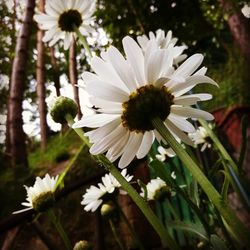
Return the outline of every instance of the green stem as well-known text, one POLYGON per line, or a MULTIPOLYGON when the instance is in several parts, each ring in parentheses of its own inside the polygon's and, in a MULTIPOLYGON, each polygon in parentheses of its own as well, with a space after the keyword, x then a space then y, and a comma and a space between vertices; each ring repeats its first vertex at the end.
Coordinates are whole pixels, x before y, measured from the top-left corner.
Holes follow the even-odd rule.
POLYGON ((67 250, 71 250, 72 248, 71 242, 70 241, 62 226, 60 222, 57 218, 53 210, 51 209, 50 209, 47 211, 48 215, 53 223, 54 225, 61 237, 64 242, 67 249, 67 250))
POLYGON ((166 127, 160 118, 155 118, 152 120, 152 124, 161 135, 175 152, 192 174, 193 176, 202 188, 208 197, 211 201, 216 207, 222 216, 231 228, 237 237, 239 241, 243 242, 246 246, 250 246, 249 232, 239 220, 231 209, 222 198, 221 196, 206 177, 203 173, 200 168, 195 162, 187 153, 183 148, 176 140, 171 133, 166 127))
POLYGON ((82 44, 83 44, 84 48, 86 51, 89 57, 92 58, 92 56, 93 58, 92 53, 86 39, 81 33, 77 27, 75 27, 74 30, 82 44))
POLYGON ((125 250, 124 249, 123 245, 119 238, 115 227, 113 222, 112 219, 109 219, 110 228, 111 228, 113 234, 115 239, 119 246, 121 250, 125 250))
POLYGON ((123 211, 117 203, 116 206, 118 209, 122 218, 126 224, 130 231, 131 235, 134 240, 136 244, 139 248, 140 250, 144 250, 144 248, 138 236, 133 227, 127 218, 123 211))
MULTIPOLYGON (((75 128, 74 130, 82 140, 84 143, 85 144, 86 144, 90 149, 91 145, 89 141, 85 136, 83 130, 80 128, 75 128)), ((65 118, 67 122, 70 127, 74 124, 74 121, 71 115, 69 114, 68 113, 65 117, 65 118)))
POLYGON ((208 125, 208 124, 205 120, 199 119, 200 124, 205 128, 209 136, 212 140, 224 159, 229 162, 229 163, 232 167, 236 174, 238 175, 238 168, 237 166, 230 155, 228 153, 216 135, 213 131, 208 125))
MULTIPOLYGON (((163 246, 174 250, 179 248, 175 241, 172 238, 167 230, 159 219, 153 212, 152 210, 144 200, 136 191, 127 181, 122 175, 118 169, 103 155, 102 154, 100 155, 92 156, 96 159, 95 160, 104 165, 107 170, 112 174, 121 185, 124 190, 128 193, 131 198, 139 208, 145 216, 149 222, 158 234, 160 236, 163 246)), ((82 129, 75 129, 75 131, 83 141, 89 147, 91 145, 88 140, 84 135, 82 129)), ((69 124, 70 125, 74 124, 73 118, 69 115, 68 114, 65 118, 69 124)))

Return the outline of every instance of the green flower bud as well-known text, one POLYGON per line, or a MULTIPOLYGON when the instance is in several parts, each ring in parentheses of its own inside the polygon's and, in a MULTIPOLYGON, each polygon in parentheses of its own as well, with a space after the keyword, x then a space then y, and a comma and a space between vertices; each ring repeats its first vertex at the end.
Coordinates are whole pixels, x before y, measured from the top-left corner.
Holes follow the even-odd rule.
POLYGON ((106 218, 109 218, 114 217, 117 213, 116 207, 110 202, 108 203, 106 203, 102 205, 101 210, 101 215, 106 218))
POLYGON ((54 102, 51 106, 50 110, 50 114, 53 120, 58 123, 67 123, 66 118, 65 120, 66 115, 70 115, 73 118, 77 115, 78 111, 78 107, 76 103, 71 99, 67 97, 61 96, 60 96, 56 98, 54 102))
POLYGON ((74 247, 73 250, 92 250, 93 248, 92 244, 87 241, 83 240, 82 240, 78 242, 77 242, 74 247))
POLYGON ((43 212, 52 207, 54 203, 54 196, 52 192, 46 192, 41 194, 32 201, 32 205, 35 211, 36 210, 38 212, 43 212))

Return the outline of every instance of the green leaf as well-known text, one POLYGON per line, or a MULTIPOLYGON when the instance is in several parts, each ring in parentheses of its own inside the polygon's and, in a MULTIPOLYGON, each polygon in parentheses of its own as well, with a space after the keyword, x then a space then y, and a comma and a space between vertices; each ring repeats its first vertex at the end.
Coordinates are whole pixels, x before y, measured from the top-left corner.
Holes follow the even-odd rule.
POLYGON ((167 224, 168 227, 172 228, 186 231, 191 233, 194 234, 200 238, 204 240, 209 241, 209 239, 206 232, 204 228, 201 224, 197 224, 189 222, 177 221, 168 221, 167 224))
POLYGON ((233 184, 234 189, 237 193, 241 199, 247 210, 250 211, 250 200, 249 195, 243 186, 240 179, 235 173, 233 169, 229 164, 225 164, 229 174, 231 178, 232 186, 233 184))

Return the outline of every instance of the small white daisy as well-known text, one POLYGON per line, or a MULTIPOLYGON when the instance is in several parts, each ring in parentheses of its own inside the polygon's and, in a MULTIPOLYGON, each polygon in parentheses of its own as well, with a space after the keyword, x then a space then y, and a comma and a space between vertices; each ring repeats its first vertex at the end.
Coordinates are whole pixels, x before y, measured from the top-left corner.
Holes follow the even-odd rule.
POLYGON ((51 205, 54 199, 53 195, 55 190, 56 184, 59 176, 54 177, 50 177, 47 173, 43 179, 39 178, 41 177, 36 177, 36 180, 34 186, 30 187, 24 186, 26 188, 27 194, 26 202, 20 203, 24 206, 28 208, 13 212, 13 214, 15 214, 23 212, 29 210, 33 208, 37 211, 41 211, 46 209, 47 207, 51 205))
POLYGON ((241 10, 242 14, 247 18, 250 18, 250 3, 246 4, 245 4, 241 10))
POLYGON ((166 159, 166 157, 170 157, 171 158, 175 156, 176 155, 172 148, 168 147, 170 148, 165 148, 161 146, 160 145, 157 149, 157 151, 160 153, 155 155, 158 160, 164 162, 166 159))
POLYGON ((49 42, 49 46, 53 46, 58 40, 63 39, 64 41, 64 48, 66 51, 69 47, 74 35, 75 29, 76 27, 82 35, 86 36, 93 30, 90 26, 91 21, 93 20, 92 16, 95 10, 95 0, 50 0, 46 2, 45 9, 45 13, 41 13, 34 16, 35 21, 40 24, 41 29, 46 30, 45 35, 42 40, 45 42, 49 42))
MULTIPOLYGON (((203 144, 201 148, 202 153, 206 148, 211 148, 211 144, 209 138, 210 138, 205 128, 201 126, 199 126, 197 130, 193 133, 189 133, 189 136, 194 143, 196 145, 203 144)), ((209 123, 210 127, 212 126, 209 123)))
MULTIPOLYGON (((119 190, 121 195, 122 194, 126 194, 126 192, 125 191, 120 189, 121 185, 120 184, 111 173, 109 173, 102 177, 102 183, 97 183, 98 187, 92 185, 87 189, 85 194, 83 195, 83 199, 81 203, 81 204, 85 206, 84 209, 86 211, 90 211, 94 212, 103 202, 105 199, 105 201, 113 198, 112 194, 119 190)), ((125 179, 129 182, 130 182, 133 177, 134 176, 127 175, 127 169, 124 169, 121 173, 125 179)))
POLYGON ((119 168, 125 168, 136 156, 139 160, 147 155, 155 138, 160 142, 163 140, 159 133, 155 130, 152 124, 152 119, 156 117, 160 118, 171 132, 182 141, 191 145, 193 144, 191 140, 186 133, 194 132, 196 128, 186 119, 191 118, 201 118, 212 121, 213 117, 210 113, 190 107, 198 102, 211 99, 213 95, 207 94, 185 94, 198 84, 206 82, 217 85, 211 78, 205 76, 206 70, 204 67, 197 71, 203 59, 202 54, 196 54, 190 57, 175 70, 173 67, 173 56, 170 50, 161 49, 156 46, 155 42, 150 42, 144 54, 143 50, 132 38, 127 36, 123 40, 123 45, 126 56, 126 60, 116 48, 112 46, 104 53, 102 53, 102 58, 96 56, 91 59, 91 66, 95 73, 85 72, 83 78, 86 84, 86 90, 90 96, 90 101, 94 107, 98 107, 98 113, 85 116, 79 121, 74 124, 72 128, 87 127, 96 129, 86 133, 90 140, 93 144, 89 152, 94 155, 107 152, 106 156, 112 163, 121 156, 118 164, 119 168))
MULTIPOLYGON (((152 179, 146 186, 147 192, 147 200, 161 200, 171 195, 171 191, 166 182, 161 179, 158 176, 156 179, 152 179)), ((145 190, 143 189, 140 190, 143 191, 139 194, 143 197, 145 197, 145 190)))
POLYGON ((144 51, 145 51, 147 46, 148 46, 149 41, 155 41, 159 48, 164 49, 171 49, 171 50, 173 54, 174 64, 176 65, 188 57, 187 56, 186 54, 182 54, 185 49, 187 49, 187 46, 185 45, 180 46, 176 46, 176 44, 178 40, 177 38, 172 37, 172 30, 168 31, 166 35, 164 30, 158 29, 155 34, 151 31, 148 38, 146 35, 138 36, 137 39, 138 42, 144 51))

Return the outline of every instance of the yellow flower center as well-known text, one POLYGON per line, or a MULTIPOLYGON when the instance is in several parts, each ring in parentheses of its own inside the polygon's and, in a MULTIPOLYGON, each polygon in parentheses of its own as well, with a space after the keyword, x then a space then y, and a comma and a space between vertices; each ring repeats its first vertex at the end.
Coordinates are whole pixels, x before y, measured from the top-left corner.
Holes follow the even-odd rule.
POLYGON ((76 10, 71 9, 71 10, 66 11, 61 14, 58 21, 58 24, 62 31, 71 32, 73 32, 75 27, 79 28, 82 23, 82 17, 80 13, 76 10))
POLYGON ((170 94, 168 90, 165 86, 158 88, 153 85, 147 85, 139 88, 129 96, 129 100, 122 104, 123 112, 121 117, 123 126, 127 128, 131 131, 142 132, 153 130, 154 128, 151 122, 153 118, 158 117, 162 120, 165 120, 170 113, 170 108, 173 103, 174 96, 170 94))

